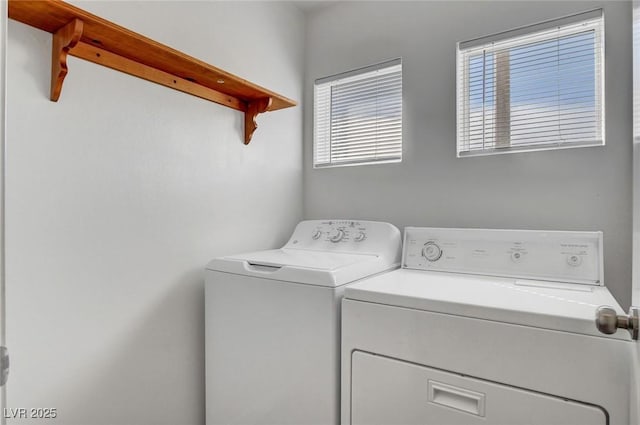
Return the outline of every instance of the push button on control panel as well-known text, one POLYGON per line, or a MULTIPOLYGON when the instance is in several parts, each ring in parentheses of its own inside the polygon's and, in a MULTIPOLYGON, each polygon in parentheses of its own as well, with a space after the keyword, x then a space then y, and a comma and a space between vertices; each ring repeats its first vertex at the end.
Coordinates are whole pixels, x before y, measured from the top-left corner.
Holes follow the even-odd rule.
POLYGON ((569 254, 571 255, 568 255, 566 260, 568 265, 572 266, 573 267, 577 267, 581 265, 582 263, 582 257, 579 255, 573 254, 569 254))

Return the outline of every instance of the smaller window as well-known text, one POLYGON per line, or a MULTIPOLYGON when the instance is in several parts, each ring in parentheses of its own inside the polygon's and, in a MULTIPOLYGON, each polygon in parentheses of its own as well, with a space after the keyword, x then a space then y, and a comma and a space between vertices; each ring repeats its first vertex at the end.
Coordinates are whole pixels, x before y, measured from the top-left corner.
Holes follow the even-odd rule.
POLYGON ((402 69, 401 58, 383 63, 329 77, 316 80, 314 88, 314 168, 333 166, 356 165, 386 162, 400 162, 402 158, 402 69))
POLYGON ((604 145, 604 26, 602 10, 600 9, 501 33, 458 44, 457 73, 457 151, 458 157, 513 152, 604 145))

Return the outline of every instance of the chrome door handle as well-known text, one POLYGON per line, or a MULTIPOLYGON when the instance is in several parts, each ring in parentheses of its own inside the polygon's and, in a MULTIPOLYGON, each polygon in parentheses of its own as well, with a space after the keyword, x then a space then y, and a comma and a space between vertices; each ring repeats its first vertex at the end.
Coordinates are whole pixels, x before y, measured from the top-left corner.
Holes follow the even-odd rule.
POLYGON ((608 306, 601 306, 597 308, 595 322, 599 331, 605 334, 614 334, 619 329, 626 329, 630 332, 632 340, 638 340, 640 329, 640 308, 636 307, 630 307, 628 315, 617 315, 615 308, 608 306))

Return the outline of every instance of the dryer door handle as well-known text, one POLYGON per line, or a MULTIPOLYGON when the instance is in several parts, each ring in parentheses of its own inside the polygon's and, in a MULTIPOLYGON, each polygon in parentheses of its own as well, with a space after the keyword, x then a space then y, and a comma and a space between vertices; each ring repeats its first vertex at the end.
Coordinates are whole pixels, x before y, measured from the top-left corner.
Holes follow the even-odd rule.
POLYGON ((428 401, 433 403, 463 411, 482 417, 485 417, 485 394, 467 389, 431 380, 428 380, 428 401))

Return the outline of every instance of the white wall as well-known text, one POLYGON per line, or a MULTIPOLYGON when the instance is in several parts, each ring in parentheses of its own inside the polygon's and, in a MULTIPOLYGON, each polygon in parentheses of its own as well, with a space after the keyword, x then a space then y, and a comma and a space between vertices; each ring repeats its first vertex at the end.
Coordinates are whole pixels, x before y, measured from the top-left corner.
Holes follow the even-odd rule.
MULTIPOLYGON (((7 251, 8 344, 11 348, 12 365, 8 399, 9 407, 57 407, 58 420, 16 420, 9 423, 110 424, 204 424, 203 266, 212 258, 227 253, 275 247, 283 243, 302 214, 302 119, 301 106, 262 115, 250 146, 243 146, 242 113, 74 58, 69 58, 69 72, 58 104, 49 101, 50 35, 11 20, 9 28, 8 86, 7 251)), ((81 7, 296 100, 302 99, 304 18, 293 5, 270 2, 179 2, 73 2, 81 7)))
MULTIPOLYGON (((632 14, 633 18, 632 31, 633 55, 633 157, 633 213, 633 251, 640 254, 640 0, 633 0, 633 10, 632 14)), ((632 274, 633 278, 632 304, 636 306, 640 305, 640 255, 636 255, 634 258, 632 274)), ((640 387, 640 378, 637 383, 640 387)))
POLYGON ((632 221, 631 168, 631 2, 531 2, 523 1, 503 2, 388 2, 346 2, 316 11, 308 17, 305 92, 305 154, 304 211, 307 218, 330 217, 352 217, 390 221, 398 226, 474 227, 575 230, 603 230, 605 235, 605 282, 623 306, 629 306, 631 287, 631 225, 632 221), (459 159, 455 158, 455 62, 456 42, 591 9, 604 6, 606 33, 606 147, 601 147, 459 159), (312 165, 312 88, 314 79, 402 56, 404 93, 403 128, 404 158, 402 163, 313 170, 312 165))
MULTIPOLYGON (((4 243, 4 180, 4 168, 1 164, 4 164, 4 152, 6 129, 6 67, 7 33, 8 20, 7 13, 7 2, 0 2, 0 341, 0 346, 6 346, 5 335, 6 326, 5 313, 5 267, 4 260, 5 256, 4 243)), ((6 406, 6 385, 0 386, 0 408, 3 413, 6 406)), ((0 425, 7 423, 1 415, 0 420, 0 425)))

